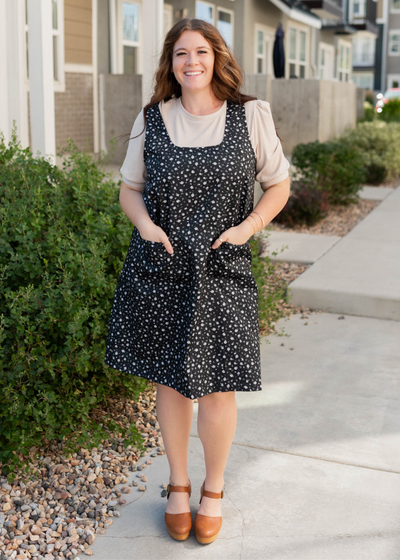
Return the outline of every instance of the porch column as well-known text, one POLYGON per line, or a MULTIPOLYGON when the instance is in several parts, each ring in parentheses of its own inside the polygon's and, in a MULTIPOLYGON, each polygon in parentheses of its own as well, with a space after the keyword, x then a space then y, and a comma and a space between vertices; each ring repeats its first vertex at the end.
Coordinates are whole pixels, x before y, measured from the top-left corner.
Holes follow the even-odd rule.
POLYGON ((0 131, 4 136, 5 142, 8 143, 10 138, 10 134, 8 116, 8 99, 7 58, 6 21, 6 0, 0 0, 0 131))
MULTIPOLYGON (((23 147, 29 147, 28 109, 27 105, 26 78, 25 41, 24 35, 25 13, 24 0, 5 0, 5 22, 4 20, 5 33, 0 33, 2 37, 0 40, 2 45, 6 41, 6 47, 4 55, 6 57, 7 63, 3 70, 6 75, 5 84, 1 83, 2 95, 2 101, 6 96, 8 105, 8 133, 11 134, 14 120, 17 128, 17 136, 23 147)), ((4 0, 0 0, 2 3, 1 18, 4 14, 4 0)))
POLYGON ((47 0, 28 0, 29 71, 30 91, 30 114, 32 149, 34 155, 39 151, 42 156, 50 156, 55 163, 55 117, 54 94, 53 59, 52 30, 52 3, 47 0))
POLYGON ((163 36, 164 0, 147 0, 142 3, 143 21, 142 29, 144 30, 142 47, 144 55, 143 60, 143 70, 142 101, 143 106, 149 102, 152 92, 152 83, 154 74, 158 66, 158 62, 161 51, 163 36))

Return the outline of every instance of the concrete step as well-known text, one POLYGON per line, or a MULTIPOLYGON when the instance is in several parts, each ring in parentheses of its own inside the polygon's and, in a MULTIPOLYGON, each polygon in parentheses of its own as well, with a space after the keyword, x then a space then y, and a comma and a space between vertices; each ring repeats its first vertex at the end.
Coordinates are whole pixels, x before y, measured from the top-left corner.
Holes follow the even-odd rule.
POLYGON ((326 312, 339 313, 400 321, 400 185, 390 194, 348 234, 344 237, 289 285, 292 305, 303 305, 313 309, 319 309, 326 312))
POLYGON ((265 248, 261 254, 262 257, 268 256, 271 261, 288 262, 307 264, 311 264, 315 262, 333 247, 338 242, 342 239, 342 237, 289 232, 281 231, 270 231, 268 236, 264 234, 268 232, 264 230, 260 233, 262 238, 262 242, 265 248))

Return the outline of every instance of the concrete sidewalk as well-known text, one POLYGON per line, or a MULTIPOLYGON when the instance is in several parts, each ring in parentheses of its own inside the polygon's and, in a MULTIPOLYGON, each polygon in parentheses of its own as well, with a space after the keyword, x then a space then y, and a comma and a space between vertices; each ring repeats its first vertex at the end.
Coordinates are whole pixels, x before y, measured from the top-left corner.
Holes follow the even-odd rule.
MULTIPOLYGON (((169 469, 166 454, 153 458, 153 464, 146 468, 147 490, 143 493, 134 488, 127 498, 128 504, 120 508, 121 514, 103 536, 98 536, 92 548, 96 560, 223 559, 254 560, 400 560, 400 416, 397 411, 400 395, 400 322, 375 319, 323 313, 311 313, 306 320, 297 315, 278 321, 278 330, 284 329, 290 338, 271 335, 261 340, 263 390, 255 393, 237 392, 238 426, 225 473, 225 496, 222 502, 223 523, 218 539, 209 545, 199 545, 192 531, 188 541, 176 542, 168 535, 164 523, 166 499, 161 497, 161 484, 168 482, 169 469)), ((193 489, 191 504, 193 519, 198 507, 200 487, 205 475, 202 444, 197 435, 197 404, 194 404, 194 415, 190 440, 188 467, 193 489)), ((133 472, 130 480, 139 480, 133 472)))
POLYGON ((291 296, 290 303, 295 306, 302 305, 312 309, 320 309, 327 312, 345 313, 355 315, 400 321, 400 185, 346 235, 288 286, 291 296))

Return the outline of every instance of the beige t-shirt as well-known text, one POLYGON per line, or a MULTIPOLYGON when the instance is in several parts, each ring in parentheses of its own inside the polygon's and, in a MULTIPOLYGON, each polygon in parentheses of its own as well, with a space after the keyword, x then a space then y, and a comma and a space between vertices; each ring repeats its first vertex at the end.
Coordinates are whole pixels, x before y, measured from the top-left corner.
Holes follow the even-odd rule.
MULTIPOLYGON (((256 157, 256 179, 264 191, 270 186, 282 181, 289 175, 288 171, 290 164, 283 154, 281 143, 276 133, 269 102, 261 100, 253 100, 245 103, 245 112, 249 135, 256 157)), ((199 116, 189 113, 183 106, 180 97, 170 99, 166 103, 162 100, 159 104, 160 111, 166 128, 172 143, 180 147, 203 147, 216 145, 222 142, 225 128, 227 102, 225 101, 221 108, 212 114, 199 116)), ((140 134, 144 127, 143 108, 134 122, 130 137, 138 136, 130 140, 125 159, 120 171, 126 184, 135 190, 144 190, 147 174, 143 156, 145 133, 140 134)))

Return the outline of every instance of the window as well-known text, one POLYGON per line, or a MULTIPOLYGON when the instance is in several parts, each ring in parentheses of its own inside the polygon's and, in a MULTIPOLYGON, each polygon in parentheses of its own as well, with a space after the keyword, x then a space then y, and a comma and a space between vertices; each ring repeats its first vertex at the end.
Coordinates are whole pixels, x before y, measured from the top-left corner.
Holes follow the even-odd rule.
POLYGON ((128 1, 122 1, 122 48, 123 74, 137 74, 138 72, 139 31, 139 5, 128 1))
POLYGON ((343 81, 348 82, 350 81, 350 45, 340 42, 338 45, 339 50, 338 69, 338 77, 339 81, 343 81))
POLYGON ((352 14, 354 19, 360 18, 364 18, 366 14, 366 0, 353 0, 353 7, 352 14))
POLYGON ((196 18, 201 19, 210 23, 214 26, 214 13, 215 9, 214 5, 201 1, 196 1, 196 18))
POLYGON ((232 47, 233 43, 233 12, 224 9, 218 8, 217 21, 217 28, 226 42, 229 47, 232 47))
POLYGON ((356 66, 370 66, 374 65, 375 53, 375 39, 368 37, 358 37, 353 39, 352 46, 353 44, 353 53, 352 64, 356 66))
POLYGON ((369 89, 373 89, 373 74, 371 73, 353 73, 353 80, 357 86, 357 87, 369 89))
POLYGON ((333 67, 334 53, 334 49, 333 45, 325 44, 321 42, 320 45, 319 73, 319 79, 333 79, 333 67))
POLYGON ((255 42, 254 46, 255 52, 255 61, 254 72, 258 74, 264 74, 271 75, 273 66, 272 61, 272 53, 275 36, 275 29, 259 24, 255 24, 255 42))
POLYGON ((291 77, 306 78, 306 61, 307 57, 306 53, 307 35, 305 31, 293 27, 289 27, 289 78, 291 77))
POLYGON ((392 56, 400 56, 400 30, 391 30, 390 29, 389 34, 388 54, 392 56))
POLYGON ((391 12, 394 13, 399 12, 400 14, 400 0, 391 0, 390 9, 391 12))
POLYGON ((394 88, 399 88, 400 86, 400 74, 389 74, 387 78, 387 89, 394 88))
MULTIPOLYGON (((55 91, 64 91, 64 34, 63 23, 64 19, 63 12, 63 0, 51 0, 52 14, 52 36, 53 58, 53 74, 55 85, 55 91)), ((28 13, 27 0, 25 0, 25 36, 26 68, 26 79, 29 80, 29 64, 28 19, 28 13)))

